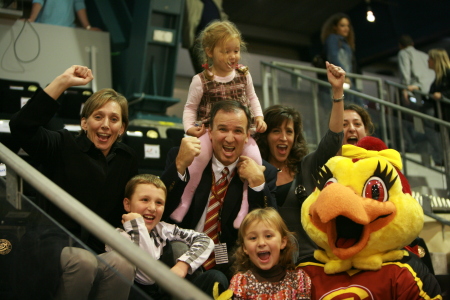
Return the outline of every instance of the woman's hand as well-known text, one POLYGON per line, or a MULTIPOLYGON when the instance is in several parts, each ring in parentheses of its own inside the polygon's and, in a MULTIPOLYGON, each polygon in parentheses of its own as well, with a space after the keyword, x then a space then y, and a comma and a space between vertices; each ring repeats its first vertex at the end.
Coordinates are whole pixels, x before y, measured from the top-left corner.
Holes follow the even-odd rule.
POLYGON ((56 100, 66 89, 74 86, 78 86, 85 85, 94 79, 92 72, 88 67, 83 66, 74 65, 69 68, 62 74, 55 78, 44 90, 51 97, 56 100))
POLYGON ((67 87, 86 85, 88 83, 93 80, 94 76, 93 78, 92 71, 88 67, 75 65, 66 70, 63 74, 59 76, 68 86, 67 87))
POLYGON ((206 132, 206 129, 203 123, 201 126, 194 126, 188 129, 186 132, 187 135, 199 138, 201 136, 206 132))
POLYGON ((264 122, 263 117, 264 116, 257 116, 259 117, 255 117, 255 121, 256 129, 257 132, 261 133, 265 132, 267 128, 267 124, 264 122))
POLYGON ((432 98, 436 100, 438 100, 442 98, 442 96, 441 92, 436 92, 432 94, 432 98))
POLYGON ((326 62, 327 74, 328 80, 334 89, 335 88, 342 88, 345 81, 345 75, 346 73, 342 68, 332 64, 328 62, 326 62))
POLYGON ((326 62, 327 72, 328 81, 329 81, 332 87, 332 95, 333 99, 338 99, 342 97, 344 92, 344 83, 346 79, 345 75, 346 73, 342 68, 332 64, 328 62, 326 62))

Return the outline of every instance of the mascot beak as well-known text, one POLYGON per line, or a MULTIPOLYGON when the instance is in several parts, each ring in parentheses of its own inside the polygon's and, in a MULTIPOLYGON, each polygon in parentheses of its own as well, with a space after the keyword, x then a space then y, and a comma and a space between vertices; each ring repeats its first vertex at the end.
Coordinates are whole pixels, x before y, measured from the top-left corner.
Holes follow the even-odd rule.
POLYGON ((350 258, 359 252, 366 246, 371 234, 387 225, 394 219, 396 212, 396 206, 391 202, 387 201, 383 202, 369 198, 365 198, 357 194, 354 190, 339 183, 332 183, 324 188, 314 203, 310 206, 310 212, 311 220, 315 227, 327 234, 329 247, 336 256, 343 260, 350 258))

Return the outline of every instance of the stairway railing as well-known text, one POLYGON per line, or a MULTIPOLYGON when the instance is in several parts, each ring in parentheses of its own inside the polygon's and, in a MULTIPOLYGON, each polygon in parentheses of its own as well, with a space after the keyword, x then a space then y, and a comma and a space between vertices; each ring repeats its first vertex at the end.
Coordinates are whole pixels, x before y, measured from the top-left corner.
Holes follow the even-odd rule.
POLYGON ((109 224, 78 201, 2 144, 0 142, 0 161, 6 165, 7 172, 6 177, 0 177, 6 187, 6 199, 14 208, 20 211, 22 208, 22 201, 23 181, 27 182, 40 193, 86 229, 106 244, 110 246, 131 262, 138 268, 142 270, 152 278, 166 291, 179 299, 212 299, 187 281, 174 274, 167 266, 151 257, 150 255, 133 243, 128 242, 109 224))
MULTIPOLYGON (((401 118, 401 113, 432 122, 440 126, 441 130, 442 144, 442 151, 444 158, 444 164, 445 170, 450 170, 450 144, 448 136, 448 131, 450 127, 450 123, 443 120, 399 105, 382 99, 386 94, 383 88, 383 79, 376 77, 350 73, 346 75, 347 77, 375 82, 377 85, 378 98, 350 89, 345 90, 345 94, 351 94, 376 104, 377 112, 380 118, 381 136, 380 138, 385 141, 388 146, 394 148, 397 133, 401 142, 400 149, 396 148, 402 155, 405 167, 404 171, 407 176, 406 161, 407 159, 405 147, 403 140, 401 118), (399 131, 393 130, 397 124, 394 124, 394 111, 397 115, 399 131)), ((308 81, 311 85, 311 90, 313 98, 315 132, 317 141, 319 141, 322 135, 320 130, 319 119, 328 116, 320 116, 319 109, 318 86, 330 87, 331 85, 327 82, 301 73, 302 71, 320 74, 326 74, 326 70, 307 66, 275 62, 270 63, 261 61, 263 100, 263 107, 266 108, 272 105, 279 103, 279 92, 278 73, 283 73, 302 80, 308 81)), ((430 167, 435 171, 444 175, 446 184, 447 193, 447 197, 450 196, 450 172, 446 172, 434 167, 430 167)), ((396 87, 403 88, 404 86, 395 84, 396 87)), ((450 103, 445 98, 443 102, 450 103)), ((394 86, 393 82, 386 83, 394 86)), ((440 109, 439 114, 442 115, 440 109)))

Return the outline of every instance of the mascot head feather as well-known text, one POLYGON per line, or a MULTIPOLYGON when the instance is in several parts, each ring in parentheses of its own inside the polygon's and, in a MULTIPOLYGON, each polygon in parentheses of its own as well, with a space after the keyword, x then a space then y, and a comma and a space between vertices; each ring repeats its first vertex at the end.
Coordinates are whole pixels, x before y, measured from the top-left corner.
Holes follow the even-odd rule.
POLYGON ((390 149, 379 139, 372 137, 365 137, 356 145, 343 145, 342 156, 336 156, 330 159, 317 173, 315 177, 316 189, 305 201, 302 207, 302 224, 306 231, 318 246, 322 249, 315 252, 315 258, 325 263, 325 272, 331 274, 348 270, 354 268, 365 270, 379 270, 383 262, 402 259, 404 251, 398 250, 409 244, 420 232, 423 226, 423 212, 421 206, 411 195, 410 187, 405 177, 401 172, 402 164, 400 155, 397 151, 390 149))

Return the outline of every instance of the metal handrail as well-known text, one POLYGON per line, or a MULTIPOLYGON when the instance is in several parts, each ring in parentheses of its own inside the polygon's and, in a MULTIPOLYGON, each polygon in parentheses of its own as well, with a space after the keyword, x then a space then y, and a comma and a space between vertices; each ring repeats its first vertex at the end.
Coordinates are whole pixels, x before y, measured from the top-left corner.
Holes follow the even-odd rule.
MULTIPOLYGON (((286 69, 286 68, 303 71, 307 71, 326 74, 326 69, 307 66, 282 62, 270 62, 272 63, 260 62, 263 66, 261 69, 262 70, 263 94, 263 105, 265 109, 270 105, 269 94, 268 79, 266 75, 264 66, 270 67, 282 67, 281 70, 290 74, 322 86, 331 86, 328 82, 314 78, 286 69)), ((378 89, 378 94, 381 100, 383 97, 383 87, 382 80, 376 77, 351 73, 346 73, 347 77, 358 79, 363 79, 376 82, 378 89)), ((316 89, 313 89, 313 96, 314 100, 313 102, 315 119, 316 135, 317 142, 321 137, 319 121, 319 110, 316 89)), ((386 121, 385 116, 382 114, 382 122, 383 138, 387 140, 386 121)), ((277 89, 273 89, 273 96, 275 104, 278 104, 278 93, 277 89)), ((273 86, 277 86, 277 79, 275 74, 270 73, 273 81, 273 86)), ((353 94, 351 89, 350 94, 353 94)), ((350 91, 349 89, 344 92, 350 91)), ((364 96, 361 98, 365 98, 365 94, 364 96)))
MULTIPOLYGON (((379 98, 374 97, 360 92, 349 89, 348 88, 345 92, 365 99, 393 109, 413 115, 423 119, 432 121, 440 125, 450 128, 450 122, 445 121, 411 109, 403 107, 398 105, 379 98)), ((287 73, 291 75, 296 76, 314 83, 324 86, 331 87, 330 83, 324 81, 319 79, 300 74, 276 65, 269 63, 265 62, 261 62, 262 65, 270 67, 287 73)))
MULTIPOLYGON (((387 80, 385 80, 385 83, 391 86, 397 87, 397 88, 401 89, 405 89, 409 88, 407 86, 393 81, 387 80)), ((450 99, 444 97, 440 98, 442 99, 436 100, 435 99, 430 97, 429 101, 430 100, 443 103, 450 104, 450 99)), ((417 93, 421 95, 429 97, 430 95, 431 94, 418 90, 414 90, 414 93, 417 93)))
MULTIPOLYGON (((328 73, 326 69, 308 66, 289 63, 281 62, 277 62, 275 61, 271 64, 287 68, 291 68, 300 70, 309 71, 316 73, 320 73, 324 74, 328 73)), ((378 77, 366 75, 363 75, 355 73, 346 73, 346 77, 348 77, 358 79, 362 79, 371 81, 375 81, 377 82, 382 80, 378 77)))
POLYGON ((111 247, 157 282, 166 291, 180 299, 211 299, 188 281, 174 274, 167 266, 151 257, 150 255, 133 243, 126 240, 109 224, 65 191, 35 169, 1 143, 0 144, 0 160, 6 165, 8 170, 11 169, 59 208, 103 242, 111 247))
MULTIPOLYGON (((385 111, 385 107, 396 110, 396 111, 420 118, 423 120, 431 121, 441 126, 442 130, 441 134, 442 138, 444 158, 444 165, 447 171, 450 167, 450 143, 447 132, 450 127, 450 123, 443 120, 396 104, 391 102, 355 91, 350 89, 346 89, 345 92, 370 101, 379 104, 381 113, 385 111)), ((327 82, 296 72, 281 66, 282 65, 288 65, 290 69, 294 65, 279 63, 275 64, 261 61, 262 71, 263 93, 265 108, 269 107, 269 82, 267 74, 269 74, 272 78, 272 84, 273 90, 277 90, 277 81, 274 77, 273 70, 277 70, 301 78, 317 85, 330 87, 331 85, 327 82), (271 72, 267 72, 266 68, 270 68, 271 72)), ((387 142, 388 140, 386 121, 386 114, 382 113, 381 114, 382 139, 387 142)), ((317 98, 314 95, 315 121, 318 128, 318 118, 319 120, 317 98)), ((326 72, 325 70, 311 67, 301 66, 302 69, 314 71, 326 72)), ((450 183, 450 176, 449 172, 445 172, 447 187, 449 191, 450 183)), ((316 129, 317 140, 320 141, 320 131, 316 129)), ((402 142, 401 151, 405 155, 405 148, 402 142)), ((273 91, 275 95, 277 94, 273 91)))

